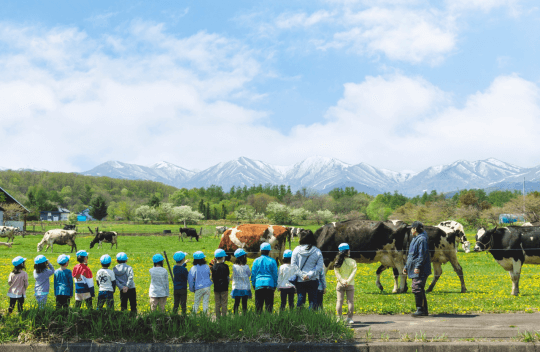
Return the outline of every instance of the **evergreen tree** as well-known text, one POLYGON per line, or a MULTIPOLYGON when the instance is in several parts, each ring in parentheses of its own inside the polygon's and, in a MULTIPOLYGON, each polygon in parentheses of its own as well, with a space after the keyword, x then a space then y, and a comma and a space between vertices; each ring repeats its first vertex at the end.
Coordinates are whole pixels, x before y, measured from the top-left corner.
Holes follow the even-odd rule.
POLYGON ((211 219, 210 218, 210 205, 208 202, 206 205, 205 213, 204 213, 207 220, 211 219))
POLYGON ((225 219, 227 214, 227 210, 224 203, 223 205, 222 203, 221 214, 221 218, 224 219, 225 219))
POLYGON ((156 194, 152 195, 152 196, 147 204, 148 205, 151 207, 155 208, 159 207, 159 206, 161 202, 159 198, 158 198, 156 194))
POLYGON ((104 198, 102 195, 99 195, 91 201, 91 207, 89 213, 91 216, 100 221, 107 216, 107 211, 108 207, 104 198))

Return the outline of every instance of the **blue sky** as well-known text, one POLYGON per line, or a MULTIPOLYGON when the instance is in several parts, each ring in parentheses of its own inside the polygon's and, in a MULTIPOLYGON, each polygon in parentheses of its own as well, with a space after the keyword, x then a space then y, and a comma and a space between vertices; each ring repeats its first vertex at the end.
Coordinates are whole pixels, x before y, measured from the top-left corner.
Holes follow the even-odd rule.
POLYGON ((121 1, 51 1, 1 2, 0 23, 0 142, 5 150, 0 165, 7 168, 29 167, 59 171, 84 171, 110 159, 146 165, 165 160, 189 169, 202 169, 222 161, 244 156, 274 164, 289 165, 313 155, 334 157, 351 164, 363 162, 391 170, 416 170, 461 159, 475 160, 493 157, 522 166, 537 166, 540 153, 537 135, 540 119, 540 12, 534 1, 502 0, 407 1, 403 0, 316 0, 308 1, 163 1, 143 2, 121 1))

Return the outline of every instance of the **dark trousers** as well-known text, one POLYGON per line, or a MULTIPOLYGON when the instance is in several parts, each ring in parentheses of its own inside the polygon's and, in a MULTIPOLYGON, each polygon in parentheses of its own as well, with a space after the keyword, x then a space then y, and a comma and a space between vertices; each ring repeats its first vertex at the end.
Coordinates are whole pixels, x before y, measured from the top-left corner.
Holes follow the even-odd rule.
POLYGON ((186 306, 187 300, 187 289, 181 289, 179 290, 174 290, 174 300, 173 313, 177 314, 178 310, 178 307, 181 306, 182 312, 184 314, 185 314, 187 310, 186 306))
POLYGON ((239 309, 240 302, 242 302, 242 308, 244 315, 247 311, 247 304, 249 296, 244 296, 242 297, 234 297, 235 299, 233 310, 235 314, 238 312, 238 307, 239 309))
POLYGON ((25 298, 23 297, 19 297, 21 298, 10 298, 10 301, 8 311, 10 313, 12 313, 16 303, 17 305, 18 312, 22 312, 25 298))
POLYGON ((317 297, 317 309, 323 309, 323 304, 324 290, 318 290, 317 297))
POLYGON ((114 309, 114 295, 112 291, 99 291, 97 303, 97 310, 101 309, 106 304, 108 309, 114 309))
POLYGON ((287 301, 288 299, 289 307, 291 310, 294 306, 294 302, 295 288, 288 288, 286 289, 281 289, 280 292, 281 300, 281 304, 280 309, 283 310, 286 308, 287 301))
POLYGON ((316 309, 317 307, 318 280, 311 280, 309 281, 301 282, 297 282, 296 286, 297 292, 297 307, 302 307, 306 300, 307 295, 309 302, 309 309, 316 309))
POLYGON ((255 302, 256 310, 259 314, 262 310, 264 304, 265 306, 267 311, 271 313, 273 309, 274 297, 274 290, 270 288, 260 288, 255 291, 255 302))
POLYGON ((121 289, 120 292, 121 311, 127 310, 128 299, 129 300, 130 308, 132 313, 135 314, 137 313, 137 303, 136 288, 128 288, 128 291, 124 293, 121 289))
MULTIPOLYGON (((92 296, 84 301, 85 302, 88 309, 93 309, 92 296)), ((83 301, 77 300, 75 302, 75 308, 80 308, 82 305, 83 301)))
POLYGON ((412 292, 415 296, 416 306, 419 310, 420 309, 427 314, 428 312, 428 307, 427 300, 425 292, 425 287, 427 280, 427 278, 415 278, 413 279, 412 280, 412 292))
POLYGON ((56 298, 56 309, 68 308, 69 307, 69 303, 71 296, 63 295, 57 295, 56 298))

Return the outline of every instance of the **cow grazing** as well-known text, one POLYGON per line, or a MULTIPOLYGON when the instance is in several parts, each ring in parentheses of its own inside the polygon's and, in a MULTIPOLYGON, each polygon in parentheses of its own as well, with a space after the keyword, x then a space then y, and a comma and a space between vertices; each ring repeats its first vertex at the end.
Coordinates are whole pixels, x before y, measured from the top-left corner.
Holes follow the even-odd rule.
MULTIPOLYGON (((405 237, 409 234, 405 223, 399 223, 392 227, 383 222, 356 220, 350 220, 342 222, 328 224, 318 229, 315 233, 317 240, 317 247, 322 251, 325 268, 329 270, 333 269, 334 262, 338 252, 338 244, 345 242, 349 244, 351 253, 350 257, 358 263, 374 263, 379 262, 385 267, 396 267, 400 280, 399 284, 395 283, 393 293, 403 293, 407 291, 406 282, 406 276, 402 274, 405 262, 403 253, 409 240, 405 237)), ((302 238, 306 232, 311 230, 305 230, 300 233, 300 238, 302 238)))
POLYGON ((490 230, 483 228, 479 229, 476 236, 475 252, 489 251, 499 265, 509 272, 512 282, 512 290, 511 294, 515 296, 519 296, 519 282, 521 270, 523 264, 540 264, 540 227, 532 226, 527 227, 512 226, 500 228, 496 227, 490 230))
POLYGON ((66 224, 65 224, 63 229, 66 230, 76 230, 76 225, 66 224))
POLYGON ((96 227, 96 233, 94 238, 90 244, 90 249, 94 247, 97 242, 99 248, 101 249, 102 247, 102 243, 110 243, 111 245, 111 250, 115 244, 117 250, 118 246, 117 242, 118 234, 118 233, 114 231, 99 231, 96 227))
POLYGON ((0 226, 0 237, 3 238, 7 238, 7 241, 10 242, 10 240, 13 244, 16 231, 16 228, 9 226, 0 226))
POLYGON ((43 238, 38 244, 37 247, 37 251, 40 252, 45 244, 47 244, 45 251, 46 253, 50 246, 52 253, 54 244, 63 245, 69 245, 72 247, 71 252, 73 252, 73 250, 77 251, 77 247, 75 241, 76 231, 70 230, 56 229, 47 231, 44 235, 43 238))
POLYGON ((198 243, 200 237, 202 234, 203 227, 202 229, 202 226, 199 233, 197 233, 197 230, 193 228, 180 228, 179 231, 179 241, 182 240, 183 242, 183 237, 185 236, 190 237, 190 240, 191 242, 194 237, 198 243))
MULTIPOLYGON (((426 225, 425 230, 428 236, 428 242, 430 253, 430 257, 433 268, 434 277, 430 285, 425 292, 431 292, 442 274, 442 265, 450 262, 461 283, 461 293, 467 292, 462 268, 459 263, 457 257, 457 243, 466 239, 462 225, 456 222, 454 225, 455 230, 449 227, 439 225, 435 227, 426 225)), ((389 267, 381 265, 377 270, 377 285, 382 292, 383 289, 380 280, 380 274, 389 267)), ((408 241, 405 246, 406 250, 403 252, 404 256, 404 261, 406 261, 409 246, 413 236, 409 233, 406 237, 408 241)), ((399 272, 398 269, 393 267, 394 279, 396 283, 399 272)), ((468 246, 463 247, 468 249, 468 246)))
POLYGON ((221 235, 222 236, 225 231, 229 229, 227 226, 216 226, 216 230, 215 237, 216 238, 221 235))
MULTIPOLYGON (((437 227, 439 227, 444 230, 443 228, 448 228, 455 232, 457 237, 455 239, 462 243, 462 247, 465 253, 469 253, 470 251, 470 243, 467 239, 464 229, 463 225, 458 222, 449 220, 451 221, 444 221, 438 224, 437 227)), ((457 251, 457 247, 456 245, 456 249, 457 251)))
POLYGON ((246 251, 249 258, 256 258, 260 256, 260 245, 266 241, 271 245, 271 249, 269 256, 275 259, 279 265, 282 260, 282 256, 285 249, 287 239, 290 246, 290 231, 285 227, 277 225, 245 224, 227 230, 223 235, 218 248, 224 249, 227 255, 227 260, 234 262, 236 258, 232 255, 237 248, 242 248, 246 251))
POLYGON ((290 227, 287 229, 289 229, 293 238, 295 237, 299 237, 299 234, 305 229, 294 227, 290 227))

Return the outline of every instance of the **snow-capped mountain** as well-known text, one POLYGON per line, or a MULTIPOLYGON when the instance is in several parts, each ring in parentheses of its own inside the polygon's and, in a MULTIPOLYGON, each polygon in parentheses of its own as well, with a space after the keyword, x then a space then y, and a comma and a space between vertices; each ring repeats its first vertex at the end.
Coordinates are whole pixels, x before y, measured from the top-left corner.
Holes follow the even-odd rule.
POLYGON ((188 170, 166 162, 161 162, 148 167, 113 161, 109 161, 83 173, 84 175, 107 176, 117 178, 153 180, 177 187, 207 187, 211 185, 220 185, 227 191, 233 186, 241 187, 267 183, 290 185, 294 191, 303 187, 314 189, 321 192, 327 192, 336 187, 354 186, 357 190, 372 194, 397 191, 409 196, 417 195, 427 191, 449 192, 461 189, 493 187, 500 183, 504 183, 506 188, 522 180, 524 176, 530 181, 540 181, 540 166, 527 169, 491 158, 472 162, 460 160, 448 165, 432 166, 418 173, 410 172, 397 172, 379 168, 363 163, 352 165, 334 158, 315 156, 306 159, 291 166, 279 166, 243 157, 216 165, 201 171, 188 170))

